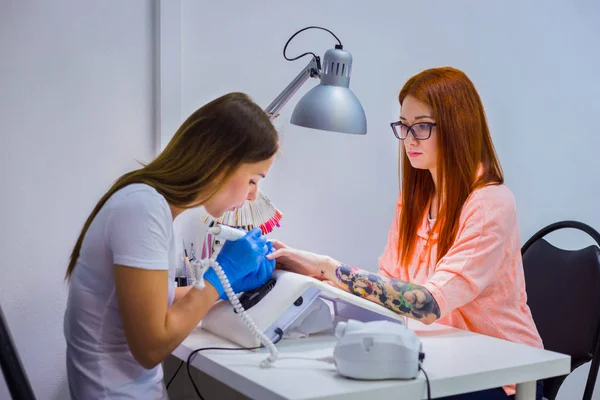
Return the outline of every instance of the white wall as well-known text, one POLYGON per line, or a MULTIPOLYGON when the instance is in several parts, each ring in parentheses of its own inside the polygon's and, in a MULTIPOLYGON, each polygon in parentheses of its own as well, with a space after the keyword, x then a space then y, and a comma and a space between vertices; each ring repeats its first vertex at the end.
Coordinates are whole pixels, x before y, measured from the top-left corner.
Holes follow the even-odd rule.
MULTIPOLYGON (((63 279, 70 252, 85 219, 99 198, 119 175, 138 166, 137 161, 149 161, 154 153, 153 128, 153 3, 149 0, 132 2, 63 0, 59 1, 3 0, 0 5, 0 184, 2 188, 0 222, 2 257, 0 261, 0 300, 21 357, 38 399, 68 399, 65 369, 65 347, 62 326, 67 287, 63 279)), ((0 400, 9 398, 4 381, 0 376, 0 400)))
MULTIPOLYGON (((182 10, 181 119, 208 101, 229 91, 245 91, 265 108, 309 60, 285 61, 280 53, 286 40, 297 30, 310 25, 321 25, 335 32, 354 57, 353 74, 350 86, 359 97, 368 116, 368 136, 356 137, 299 128, 288 123, 295 102, 315 83, 307 84, 288 105, 277 122, 282 134, 282 152, 262 188, 284 212, 283 227, 274 234, 291 245, 329 254, 349 263, 375 271, 392 217, 397 190, 397 143, 388 126, 398 116, 397 94, 406 79, 425 68, 448 65, 462 69, 472 78, 483 100, 496 146, 505 172, 506 182, 515 194, 520 219, 522 243, 543 226, 562 219, 578 219, 600 230, 599 198, 600 194, 600 141, 596 119, 600 112, 600 88, 598 39, 600 35, 600 3, 593 0, 573 0, 480 2, 463 0, 450 2, 307 0, 300 2, 252 2, 228 1, 209 4, 183 0, 182 10)), ((309 50, 321 55, 336 42, 326 33, 314 30, 296 36, 289 49, 288 57, 309 50)), ((551 235, 551 240, 563 247, 576 248, 592 243, 585 235, 567 231, 551 235)), ((570 400, 585 383, 582 376, 573 376, 561 396, 570 400)))
MULTIPOLYGON (((600 195, 600 158, 596 155, 600 144, 595 118, 600 112, 597 95, 600 91, 600 53, 598 49, 600 4, 591 0, 564 1, 440 2, 383 1, 360 2, 307 0, 300 2, 264 1, 260 3, 236 1, 206 3, 184 0, 182 8, 182 70, 181 119, 208 101, 229 91, 245 91, 265 108, 309 60, 285 61, 281 53, 285 42, 296 30, 313 24, 332 29, 355 58, 350 86, 363 103, 368 119, 368 135, 363 137, 308 130, 288 124, 290 114, 299 97, 318 82, 308 83, 286 107, 277 123, 282 132, 282 152, 262 188, 284 212, 283 227, 275 234, 291 245, 325 253, 368 269, 377 269, 377 258, 385 244, 387 230, 392 219, 397 190, 397 142, 388 126, 398 115, 397 94, 404 82, 415 73, 430 67, 449 65, 462 69, 471 77, 482 96, 507 182, 516 196, 523 242, 542 226, 561 219, 578 219, 600 229, 600 216, 597 199, 600 195)), ((326 32, 311 30, 298 35, 288 48, 288 57, 309 50, 321 55, 336 42, 326 32)), ((560 243, 568 247, 587 243, 583 236, 570 234, 560 243)))

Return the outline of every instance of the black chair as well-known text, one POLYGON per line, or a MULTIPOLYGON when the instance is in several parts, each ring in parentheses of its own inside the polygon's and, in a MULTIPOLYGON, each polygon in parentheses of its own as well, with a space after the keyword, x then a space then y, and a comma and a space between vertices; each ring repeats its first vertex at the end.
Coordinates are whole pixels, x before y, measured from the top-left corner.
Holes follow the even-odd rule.
POLYGON ((35 397, 19 356, 17 352, 1 308, 0 306, 0 366, 2 370, 6 384, 13 400, 35 400, 35 397))
MULTIPOLYGON (((528 301, 534 320, 544 344, 545 349, 571 355, 571 371, 592 359, 584 393, 583 400, 591 400, 600 363, 600 343, 599 339, 600 317, 600 234, 588 225, 575 221, 562 221, 550 225, 537 232, 523 245, 521 252, 523 259, 528 301), (552 245, 542 237, 548 234, 562 228, 574 228, 589 234, 598 244, 574 251, 560 249, 552 245)), ((566 376, 544 379, 544 396, 551 400, 555 399, 556 394, 566 376)))

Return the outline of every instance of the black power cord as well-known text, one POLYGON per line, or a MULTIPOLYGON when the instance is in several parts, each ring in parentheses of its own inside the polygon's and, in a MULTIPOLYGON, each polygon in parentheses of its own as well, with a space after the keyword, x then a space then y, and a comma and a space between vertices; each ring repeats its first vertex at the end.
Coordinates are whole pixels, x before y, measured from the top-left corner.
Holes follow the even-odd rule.
MULTIPOLYGON (((236 351, 243 350, 256 350, 261 348, 263 346, 258 346, 254 347, 247 348, 243 347, 232 348, 216 347, 209 347, 196 349, 190 353, 187 359, 186 364, 187 373, 190 381, 191 382, 198 397, 202 400, 205 400, 200 393, 198 388, 195 383, 191 375, 190 364, 193 358, 198 352, 206 350, 232 350, 236 351)), ((177 369, 166 385, 167 390, 174 379, 177 375, 180 369, 183 365, 184 361, 181 362, 177 369)), ((283 331, 279 328, 274 330, 278 336, 277 340, 272 343, 276 344, 282 339, 283 335, 283 331)))
POLYGON ((427 374, 420 364, 419 366, 419 370, 422 371, 425 376, 426 380, 427 394, 427 399, 430 400, 431 400, 431 395, 430 382, 427 374))
POLYGON ((328 29, 317 26, 308 26, 298 31, 291 36, 286 43, 283 50, 283 55, 286 60, 290 61, 294 61, 299 59, 307 55, 311 55, 315 58, 319 71, 321 68, 320 57, 312 52, 306 52, 300 55, 293 58, 288 58, 286 55, 286 51, 287 47, 293 38, 300 33, 309 29, 320 29, 328 32, 337 40, 339 44, 334 47, 337 49, 343 49, 342 43, 338 37, 328 29))
POLYGON ((174 379, 177 375, 182 366, 183 366, 184 362, 185 361, 181 361, 175 372, 171 378, 166 385, 166 388, 167 390, 174 379))
POLYGON ((427 395, 427 400, 431 400, 431 396, 430 383, 428 376, 424 369, 422 367, 422 363, 425 358, 425 353, 421 351, 420 350, 418 357, 419 362, 419 366, 418 369, 424 373, 426 379, 427 395))

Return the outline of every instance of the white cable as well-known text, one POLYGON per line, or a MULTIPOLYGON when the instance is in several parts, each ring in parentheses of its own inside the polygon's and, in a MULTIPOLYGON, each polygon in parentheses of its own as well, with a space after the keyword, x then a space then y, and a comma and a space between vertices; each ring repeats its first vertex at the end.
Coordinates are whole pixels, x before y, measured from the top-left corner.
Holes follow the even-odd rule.
POLYGON ((270 356, 260 363, 260 367, 268 367, 277 360, 279 354, 277 349, 272 341, 262 332, 259 329, 251 318, 247 315, 246 311, 241 304, 238 297, 234 292, 227 278, 220 265, 214 259, 209 259, 209 264, 216 272, 231 303, 241 317, 246 326, 249 328, 252 333, 270 352, 270 356))
MULTIPOLYGON (((229 300, 237 312, 241 317, 244 323, 251 332, 270 352, 270 356, 261 362, 260 366, 264 368, 269 366, 276 361, 279 355, 278 351, 274 343, 259 329, 246 312, 233 290, 229 281, 226 275, 221 267, 214 257, 210 257, 193 263, 196 270, 196 279, 194 286, 200 290, 205 287, 204 278, 204 274, 210 266, 214 269, 220 281, 229 300)), ((238 238, 231 238, 228 240, 235 240, 238 238)), ((216 232, 217 235, 222 232, 216 232)), ((225 237, 226 232, 223 232, 225 237)))

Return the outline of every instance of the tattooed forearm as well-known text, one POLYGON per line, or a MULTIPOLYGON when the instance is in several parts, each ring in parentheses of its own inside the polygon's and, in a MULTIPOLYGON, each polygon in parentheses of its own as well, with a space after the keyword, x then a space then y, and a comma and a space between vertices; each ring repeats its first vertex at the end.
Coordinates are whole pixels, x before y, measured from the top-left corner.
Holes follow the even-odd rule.
POLYGON ((336 270, 336 276, 341 283, 346 286, 349 292, 361 297, 375 297, 379 299, 381 303, 387 302, 388 295, 384 283, 380 276, 358 269, 358 268, 341 265, 336 270))
POLYGON ((430 293, 422 286, 382 276, 363 270, 345 265, 341 265, 336 268, 336 276, 339 284, 346 288, 349 292, 361 297, 366 298, 382 305, 400 314, 408 316, 426 323, 431 323, 440 317, 440 312, 438 304, 430 293))

